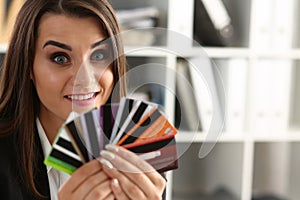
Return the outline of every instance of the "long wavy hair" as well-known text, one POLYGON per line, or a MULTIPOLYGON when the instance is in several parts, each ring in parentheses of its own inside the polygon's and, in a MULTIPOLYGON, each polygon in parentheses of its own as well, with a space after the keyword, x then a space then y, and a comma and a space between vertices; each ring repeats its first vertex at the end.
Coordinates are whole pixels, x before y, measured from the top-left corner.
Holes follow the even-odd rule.
POLYGON ((109 3, 105 0, 27 0, 22 7, 16 19, 15 25, 3 63, 0 80, 0 136, 4 136, 16 134, 17 144, 21 149, 20 153, 21 171, 21 178, 31 191, 38 196, 42 196, 39 192, 34 182, 34 173, 36 169, 36 160, 35 155, 37 154, 34 142, 35 126, 35 120, 39 113, 40 101, 38 97, 34 86, 30 78, 30 75, 33 69, 33 65, 36 48, 36 42, 38 35, 38 29, 41 17, 46 13, 62 14, 63 15, 82 18, 87 17, 94 17, 99 20, 99 26, 105 30, 107 37, 111 37, 111 42, 115 60, 112 62, 113 68, 115 86, 119 80, 123 81, 120 85, 118 92, 120 97, 126 94, 125 78, 119 79, 125 75, 126 69, 126 64, 122 42, 120 38, 115 36, 120 34, 120 29, 113 10, 109 3))

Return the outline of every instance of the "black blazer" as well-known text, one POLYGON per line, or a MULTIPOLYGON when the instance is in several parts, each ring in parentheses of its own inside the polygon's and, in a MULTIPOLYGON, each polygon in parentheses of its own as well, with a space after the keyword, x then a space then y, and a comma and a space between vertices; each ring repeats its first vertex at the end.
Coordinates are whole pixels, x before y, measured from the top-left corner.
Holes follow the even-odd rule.
MULTIPOLYGON (((18 145, 16 145, 16 141, 14 135, 3 138, 0 138, 0 198, 7 200, 50 200, 50 192, 46 166, 43 164, 44 156, 40 140, 37 131, 35 137, 35 143, 37 147, 37 153, 38 151, 37 160, 37 165, 38 165, 34 180, 36 184, 37 190, 47 198, 40 198, 36 197, 31 191, 29 191, 26 187, 25 183, 21 181, 19 172, 19 168, 20 164, 18 160, 18 154, 21 150, 18 150, 18 145)), ((166 189, 162 195, 162 199, 165 199, 166 189)))
MULTIPOLYGON (((31 192, 27 189, 26 185, 20 178, 20 172, 19 168, 20 166, 18 153, 20 152, 16 143, 15 137, 16 136, 12 135, 4 138, 0 138, 0 198, 7 200, 30 200, 41 199, 37 197, 31 192)), ((38 134, 36 133, 35 141, 37 148, 38 155, 36 156, 37 162, 37 169, 35 172, 35 180, 36 186, 39 192, 45 196, 46 196, 45 200, 50 199, 50 192, 48 180, 46 167, 43 163, 44 157, 42 148, 38 134)))

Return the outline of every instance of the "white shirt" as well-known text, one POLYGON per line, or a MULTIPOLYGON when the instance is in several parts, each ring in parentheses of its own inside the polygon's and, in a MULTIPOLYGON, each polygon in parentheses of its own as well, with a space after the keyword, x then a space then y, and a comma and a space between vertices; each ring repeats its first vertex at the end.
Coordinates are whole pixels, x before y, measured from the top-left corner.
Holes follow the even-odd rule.
MULTIPOLYGON (((60 186, 71 176, 63 172, 61 172, 49 166, 47 166, 47 174, 50 188, 50 192, 51 200, 58 200, 58 193, 60 186)), ((36 122, 39 136, 44 154, 44 159, 50 153, 51 147, 50 143, 40 122, 38 118, 37 118, 36 122)))

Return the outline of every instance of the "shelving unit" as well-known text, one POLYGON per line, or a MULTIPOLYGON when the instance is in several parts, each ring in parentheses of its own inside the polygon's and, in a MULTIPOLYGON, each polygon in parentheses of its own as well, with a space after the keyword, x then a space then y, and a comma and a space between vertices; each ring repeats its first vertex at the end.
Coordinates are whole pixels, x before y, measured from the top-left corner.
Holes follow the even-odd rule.
MULTIPOLYGON (((176 72, 176 65, 179 57, 194 58, 205 53, 209 59, 215 62, 225 81, 228 72, 231 60, 240 59, 245 65, 247 75, 245 85, 244 102, 241 103, 244 115, 242 124, 233 118, 231 124, 239 124, 230 130, 226 120, 224 130, 215 141, 207 141, 207 133, 200 131, 192 131, 180 130, 176 138, 178 144, 179 160, 179 169, 167 173, 167 200, 191 200, 216 195, 226 195, 232 197, 229 199, 248 200, 263 195, 273 195, 291 200, 300 200, 300 193, 298 188, 300 177, 299 169, 300 165, 298 157, 300 150, 300 108, 299 104, 300 96, 300 83, 297 79, 300 75, 300 40, 297 31, 299 27, 297 11, 299 2, 295 0, 223 0, 232 19, 232 23, 239 37, 233 46, 223 47, 197 47, 187 44, 187 48, 181 48, 180 55, 160 50, 177 41, 168 40, 166 46, 124 46, 129 66, 133 67, 151 63, 164 65, 168 70, 176 72), (216 142, 213 149, 205 158, 199 159, 198 154, 202 144, 216 142), (277 69, 277 75, 270 79, 275 73, 277 69), (256 84, 256 80, 263 81, 256 84), (268 89, 273 90, 268 94, 268 89), (290 71, 285 70, 290 67, 290 71)), ((174 31, 189 38, 193 38, 194 10, 195 0, 164 0, 149 0, 145 1, 135 0, 124 1, 120 0, 111 0, 112 5, 117 9, 130 9, 140 7, 152 6, 157 8, 161 14, 158 20, 158 26, 174 31)), ((176 94, 172 93, 176 84, 173 73, 167 73, 160 74, 170 88, 159 88, 164 96, 164 109, 171 121, 175 121, 175 98, 176 94)), ((158 75, 147 71, 144 78, 149 80, 158 75)), ((5 53, 7 46, 0 43, 0 53, 5 53)), ((229 95, 230 89, 225 86, 225 94, 229 95)), ((231 91, 231 95, 236 94, 235 99, 240 99, 240 96, 231 91)))
MULTIPOLYGON (((206 195, 232 195, 232 199, 248 200, 264 195, 273 195, 279 197, 283 197, 293 200, 299 199, 300 195, 295 188, 299 183, 299 174, 295 169, 299 168, 296 155, 299 151, 300 133, 299 129, 300 121, 300 108, 297 104, 299 97, 299 82, 296 78, 300 72, 298 68, 300 59, 299 40, 292 45, 295 38, 297 27, 292 30, 287 26, 294 26, 299 18, 296 14, 297 2, 292 0, 287 2, 282 0, 260 2, 259 0, 223 0, 232 18, 232 22, 239 36, 234 46, 222 47, 199 47, 191 46, 181 50, 181 56, 185 58, 193 58, 205 54, 216 64, 224 79, 232 59, 238 59, 245 63, 245 70, 247 74, 245 86, 245 93, 243 126, 227 130, 226 126, 218 138, 216 144, 210 153, 203 160, 197 157, 202 144, 208 142, 206 132, 185 131, 181 130, 176 137, 180 156, 180 168, 168 174, 168 199, 200 199, 206 195), (273 84, 281 94, 271 93, 256 93, 257 87, 253 82, 263 68, 257 70, 257 66, 263 66, 265 71, 271 76, 274 70, 283 70, 282 73, 286 72, 285 65, 290 68, 285 81, 278 76, 273 79, 266 79, 260 87, 273 84), (274 110, 259 110, 257 102, 264 102, 264 99, 268 99, 274 110), (261 123, 269 123, 270 127, 260 127, 258 123, 262 118, 266 119, 261 123), (257 43, 272 33, 267 44, 257 43), (268 24, 257 23, 257 19, 263 22, 269 20, 273 21, 268 24), (284 12, 282 19, 277 18, 278 12, 284 12), (285 84, 286 88, 280 88, 280 84, 285 84), (269 95, 274 95, 273 103, 269 95), (264 61, 270 64, 264 67, 264 61)), ((186 0, 182 6, 182 1, 176 0, 170 0, 163 4, 166 8, 162 9, 162 4, 157 1, 151 1, 147 5, 157 6, 158 8, 168 12, 163 17, 167 16, 167 23, 162 26, 191 38, 193 37, 193 14, 195 0, 186 0)), ((137 57, 141 56, 148 57, 165 57, 171 61, 165 64, 175 70, 178 56, 155 51, 136 51, 137 47, 126 47, 126 51, 131 52, 129 57, 137 57)), ((165 105, 169 111, 168 115, 173 116, 174 111, 174 98, 169 97, 165 105)), ((229 94, 225 84, 225 94, 229 94)), ((233 119, 233 123, 240 123, 233 119)))
POLYGON ((7 49, 7 45, 5 44, 0 44, 0 53, 5 53, 7 49))

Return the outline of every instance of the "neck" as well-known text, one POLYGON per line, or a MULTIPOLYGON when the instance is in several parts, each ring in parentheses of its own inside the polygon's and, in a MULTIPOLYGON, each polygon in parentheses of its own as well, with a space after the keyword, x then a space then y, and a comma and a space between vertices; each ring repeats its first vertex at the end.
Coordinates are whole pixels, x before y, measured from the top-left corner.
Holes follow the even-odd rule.
POLYGON ((40 115, 39 118, 42 126, 48 139, 50 144, 52 145, 60 127, 61 127, 64 121, 64 120, 57 118, 47 116, 43 115, 40 115))

